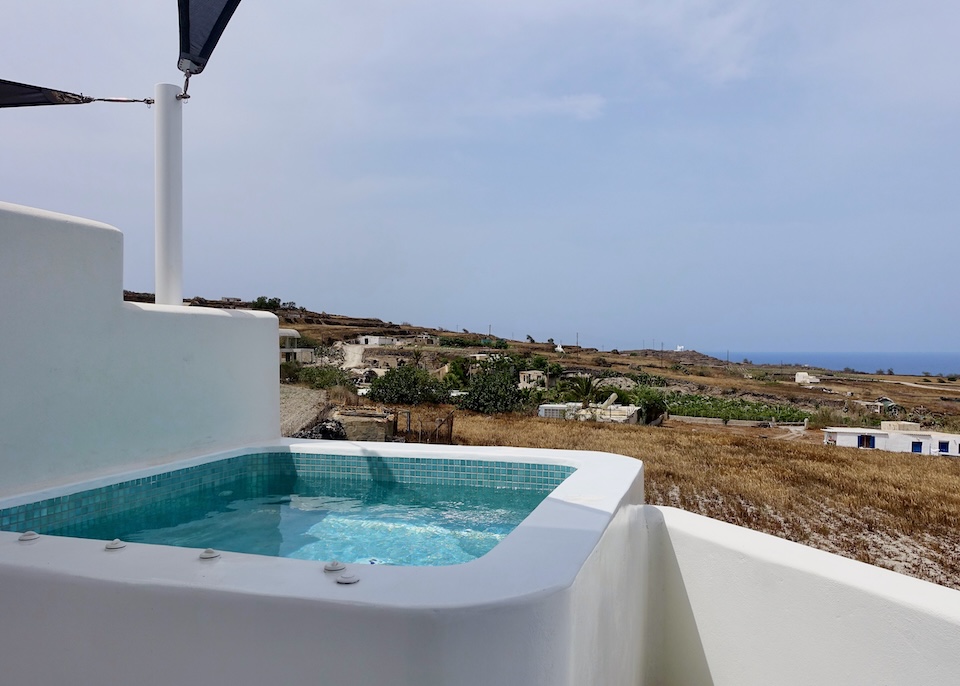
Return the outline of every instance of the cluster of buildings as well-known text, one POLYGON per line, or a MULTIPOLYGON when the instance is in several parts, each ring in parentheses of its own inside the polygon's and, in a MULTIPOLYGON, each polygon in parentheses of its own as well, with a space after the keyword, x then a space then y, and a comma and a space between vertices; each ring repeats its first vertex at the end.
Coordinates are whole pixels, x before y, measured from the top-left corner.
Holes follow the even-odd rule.
MULTIPOLYGON (((829 427, 824 430, 824 444, 850 447, 929 455, 960 456, 960 435, 923 429, 919 423, 902 421, 882 421, 879 429, 856 427, 829 427)), ((605 403, 590 403, 585 407, 579 402, 541 404, 538 408, 538 417, 630 424, 642 423, 642 411, 638 406, 615 404, 615 396, 611 396, 605 403)), ((364 348, 403 347, 411 345, 439 345, 439 339, 424 333, 411 337, 397 337, 363 334, 345 345, 364 348)), ((281 328, 279 332, 280 342, 280 361, 312 364, 318 361, 313 348, 300 346, 301 333, 293 329, 281 328)), ((360 355, 355 357, 356 362, 368 363, 369 368, 362 374, 361 383, 367 383, 403 361, 398 359, 388 360, 374 359, 364 360, 360 350, 360 355)), ((546 387, 548 378, 542 370, 520 371, 518 387, 522 389, 546 387)), ((883 397, 872 403, 860 402, 869 409, 880 414, 896 414, 897 405, 891 399, 883 397)), ((803 384, 818 383, 819 379, 804 372, 796 372, 796 382, 803 384)), ((475 362, 489 359, 489 354, 480 353, 470 356, 475 362)), ((356 364, 344 363, 346 368, 357 368, 356 364)), ((449 369, 441 368, 437 373, 444 374, 449 369)))

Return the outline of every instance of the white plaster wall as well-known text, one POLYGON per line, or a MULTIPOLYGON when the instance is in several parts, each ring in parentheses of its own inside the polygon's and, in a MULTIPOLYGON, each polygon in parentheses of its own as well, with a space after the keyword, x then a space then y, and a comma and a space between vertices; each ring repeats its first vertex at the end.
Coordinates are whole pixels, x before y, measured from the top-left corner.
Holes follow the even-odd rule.
POLYGON ((132 304, 122 301, 122 235, 115 228, 91 221, 0 202, 0 414, 0 495, 7 495, 137 464, 148 464, 279 437, 279 390, 277 380, 277 319, 270 313, 132 304))
POLYGON ((887 440, 885 449, 890 451, 912 453, 912 444, 915 440, 921 442, 921 450, 919 454, 930 454, 934 451, 931 448, 931 439, 929 434, 914 435, 906 433, 891 432, 887 440))
POLYGON ((660 535, 649 551, 661 560, 661 605, 656 609, 662 622, 661 659, 648 683, 721 686, 842 684, 846 686, 884 684, 957 684, 960 667, 960 592, 677 509, 645 506, 645 514, 660 535))
MULTIPOLYGON (((562 593, 470 608, 408 608, 363 606, 350 602, 354 589, 344 586, 333 589, 343 599, 337 603, 316 597, 286 597, 273 591, 285 581, 283 575, 263 577, 263 593, 234 593, 217 588, 215 583, 180 588, 155 581, 147 564, 140 563, 139 581, 119 585, 81 576, 0 567, 0 609, 7 620, 0 625, 3 683, 43 686, 65 682, 74 686, 204 684, 212 686, 259 686, 265 684, 312 684, 418 686, 482 686, 489 685, 556 686, 568 684, 568 657, 564 652, 569 613, 562 593)), ((237 560, 233 557, 210 564, 197 561, 196 552, 179 548, 173 552, 176 562, 196 569, 196 576, 213 581, 237 560)), ((326 591, 334 582, 317 563, 304 562, 317 588, 326 591)), ((102 543, 87 542, 86 550, 75 553, 82 569, 87 557, 113 555, 102 550, 102 543)), ((118 565, 137 565, 136 551, 122 551, 114 558, 118 565)))
MULTIPOLYGON (((836 435, 836 445, 840 447, 852 447, 854 448, 858 447, 858 434, 838 433, 836 435)), ((880 436, 876 436, 876 444, 879 449, 884 437, 880 436)))
POLYGON ((858 439, 859 435, 873 435, 875 438, 875 450, 892 450, 889 446, 888 435, 885 433, 872 433, 869 431, 863 431, 862 434, 857 432, 836 432, 836 445, 840 447, 849 447, 858 448, 858 439))
MULTIPOLYGON (((879 433, 872 433, 875 437, 875 449, 896 452, 911 453, 913 441, 920 441, 922 445, 920 454, 936 454, 938 450, 938 438, 925 433, 915 434, 897 432, 879 433)), ((836 445, 842 447, 858 447, 858 432, 836 432, 836 445)), ((864 431, 863 434, 871 434, 871 431, 864 431)))
POLYGON ((651 623, 647 605, 651 592, 647 570, 650 563, 643 514, 643 481, 641 473, 624 495, 612 520, 571 587, 571 633, 569 686, 600 684, 612 686, 626 686, 639 683, 645 664, 650 657, 646 649, 646 633, 660 629, 651 623))

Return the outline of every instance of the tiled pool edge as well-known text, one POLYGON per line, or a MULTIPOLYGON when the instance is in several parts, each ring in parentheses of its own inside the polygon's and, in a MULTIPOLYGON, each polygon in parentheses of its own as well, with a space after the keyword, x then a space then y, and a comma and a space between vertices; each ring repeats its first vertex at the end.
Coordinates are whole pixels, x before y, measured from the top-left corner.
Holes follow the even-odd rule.
POLYGON ((201 489, 216 489, 240 480, 253 481, 279 476, 324 477, 363 481, 390 481, 401 484, 489 487, 534 490, 552 490, 576 470, 569 465, 476 459, 387 456, 375 454, 355 455, 286 451, 259 451, 223 458, 64 494, 4 507, 0 500, 0 530, 20 532, 29 530, 58 531, 81 524, 89 520, 119 513, 131 508, 177 497, 201 489))

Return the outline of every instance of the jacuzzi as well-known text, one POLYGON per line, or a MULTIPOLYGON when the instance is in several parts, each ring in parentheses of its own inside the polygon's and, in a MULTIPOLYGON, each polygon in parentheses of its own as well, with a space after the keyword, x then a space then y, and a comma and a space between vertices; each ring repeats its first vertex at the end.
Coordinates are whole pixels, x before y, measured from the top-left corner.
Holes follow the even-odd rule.
POLYGON ((153 477, 254 452, 294 452, 364 457, 445 459, 451 462, 525 463, 563 470, 564 478, 528 517, 488 553, 470 562, 434 568, 355 564, 331 573, 319 562, 218 551, 214 558, 198 549, 130 543, 111 550, 107 542, 49 535, 21 542, 19 532, 0 532, 0 583, 5 621, 1 635, 6 654, 35 655, 38 642, 59 647, 42 660, 30 659, 5 667, 10 683, 253 684, 267 683, 382 684, 627 684, 640 672, 643 656, 640 626, 645 592, 638 544, 642 497, 642 463, 610 454, 569 451, 282 440, 261 444, 4 499, 0 510, 53 499, 66 493, 153 477), (357 583, 341 583, 344 575, 357 583))

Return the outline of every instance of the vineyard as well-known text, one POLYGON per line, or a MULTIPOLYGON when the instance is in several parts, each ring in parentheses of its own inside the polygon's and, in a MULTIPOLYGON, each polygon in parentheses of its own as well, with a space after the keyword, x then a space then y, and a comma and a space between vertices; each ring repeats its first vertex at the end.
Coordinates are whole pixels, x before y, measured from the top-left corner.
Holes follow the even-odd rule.
POLYGON ((773 404, 734 398, 722 398, 703 395, 674 393, 666 396, 668 411, 673 415, 720 418, 724 420, 743 420, 758 421, 773 420, 779 422, 801 422, 810 417, 809 413, 789 405, 773 404))

